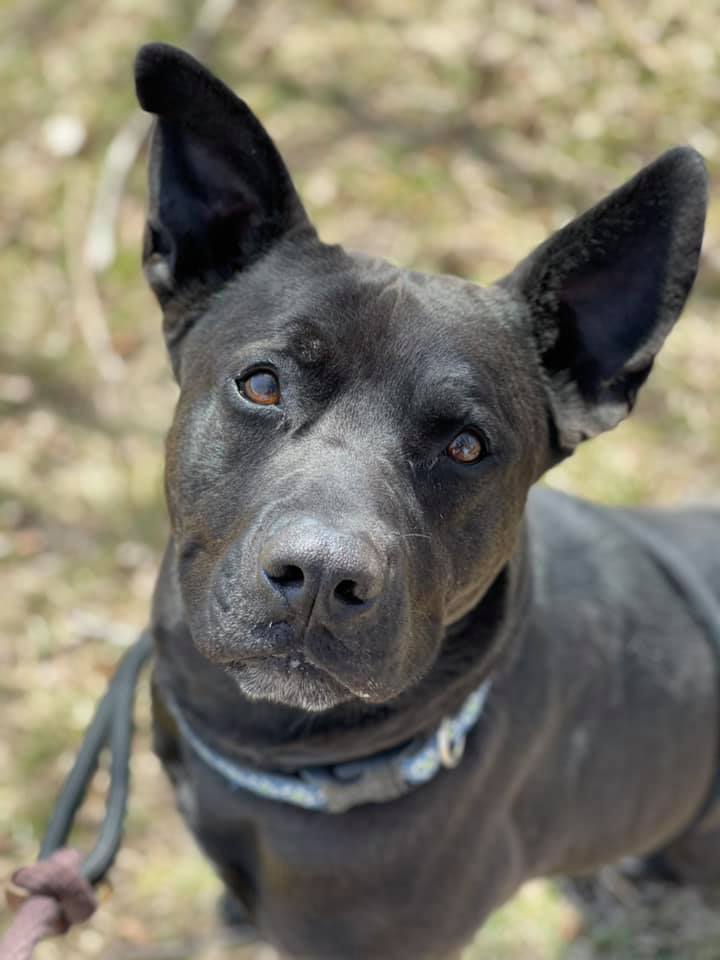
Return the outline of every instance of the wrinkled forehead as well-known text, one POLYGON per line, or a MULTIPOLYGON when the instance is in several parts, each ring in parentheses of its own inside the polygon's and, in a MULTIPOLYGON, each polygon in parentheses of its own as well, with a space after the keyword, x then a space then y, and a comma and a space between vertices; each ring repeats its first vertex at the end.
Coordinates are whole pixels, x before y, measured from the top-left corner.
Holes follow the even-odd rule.
POLYGON ((201 337, 215 340, 215 355, 225 357, 252 344, 271 353, 286 354, 299 366, 313 373, 320 371, 333 380, 379 385, 422 403, 424 394, 435 394, 439 383, 448 395, 491 395, 530 362, 517 318, 512 316, 512 304, 501 289, 485 289, 457 278, 414 273, 386 263, 343 255, 336 263, 311 263, 286 258, 276 263, 269 258, 241 280, 231 284, 218 296, 201 337))

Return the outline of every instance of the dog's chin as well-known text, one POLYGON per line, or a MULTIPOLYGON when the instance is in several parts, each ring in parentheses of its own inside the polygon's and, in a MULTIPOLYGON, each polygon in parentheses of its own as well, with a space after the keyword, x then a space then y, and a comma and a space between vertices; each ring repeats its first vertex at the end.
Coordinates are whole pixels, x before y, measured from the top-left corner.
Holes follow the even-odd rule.
POLYGON ((310 712, 318 712, 330 709, 355 698, 355 694, 328 674, 301 658, 288 655, 283 657, 275 656, 235 662, 225 668, 247 698, 254 700, 263 700, 310 712))

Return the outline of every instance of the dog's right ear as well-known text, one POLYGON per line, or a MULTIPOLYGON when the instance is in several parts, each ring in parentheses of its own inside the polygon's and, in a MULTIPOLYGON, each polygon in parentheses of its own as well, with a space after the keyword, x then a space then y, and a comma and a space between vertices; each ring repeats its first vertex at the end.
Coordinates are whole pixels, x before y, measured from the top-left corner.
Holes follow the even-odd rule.
POLYGON ((243 101, 189 54, 166 44, 154 43, 142 46, 135 61, 136 94, 143 109, 157 116, 150 151, 150 203, 144 243, 143 260, 147 280, 163 306, 180 292, 219 284, 263 255, 278 239, 301 226, 312 230, 282 158, 264 128, 243 101))

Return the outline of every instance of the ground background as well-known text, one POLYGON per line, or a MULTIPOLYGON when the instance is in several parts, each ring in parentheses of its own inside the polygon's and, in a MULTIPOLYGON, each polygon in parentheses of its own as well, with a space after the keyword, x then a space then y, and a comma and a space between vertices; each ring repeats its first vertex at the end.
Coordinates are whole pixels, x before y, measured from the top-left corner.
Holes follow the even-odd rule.
MULTIPOLYGON (((2 582, 0 609, 0 876, 32 858, 56 789, 115 660, 144 621, 165 528, 161 473, 163 437, 176 398, 160 341, 158 310, 141 282, 138 258, 144 199, 144 170, 135 163, 117 217, 118 252, 108 270, 96 274, 83 253, 95 192, 111 140, 132 114, 131 60, 138 45, 149 38, 181 42, 198 35, 197 0, 24 0, 0 5, 0 247, 0 563, 2 582)), ((204 5, 210 20, 209 60, 252 105, 278 140, 324 237, 416 265, 488 281, 503 273, 545 235, 670 145, 689 141, 705 154, 712 172, 720 169, 720 62, 715 1, 446 0, 442 4, 405 0, 250 0, 204 5)), ((550 478, 550 483, 607 501, 667 503, 720 491, 720 408, 718 403, 720 254, 719 205, 713 202, 699 283, 632 421, 585 450, 550 478)), ((42 948, 39 957, 168 958, 230 956, 212 937, 215 883, 175 816, 172 799, 147 745, 147 701, 143 695, 127 839, 112 877, 117 891, 88 928, 42 948)), ((718 958, 718 927, 691 894, 673 898, 648 912, 609 911, 603 924, 581 933, 578 915, 549 884, 533 883, 488 925, 467 960, 592 960, 599 957, 718 958)), ((95 791, 78 841, 89 835, 102 810, 95 791)))

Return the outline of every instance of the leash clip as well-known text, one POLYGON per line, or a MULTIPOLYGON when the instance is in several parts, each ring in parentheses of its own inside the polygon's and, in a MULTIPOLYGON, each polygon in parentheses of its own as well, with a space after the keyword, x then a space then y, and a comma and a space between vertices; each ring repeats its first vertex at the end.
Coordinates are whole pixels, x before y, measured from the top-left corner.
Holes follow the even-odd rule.
POLYGON ((441 722, 437 732, 437 743, 440 762, 447 769, 452 769, 458 766, 464 754, 466 739, 466 734, 459 732, 454 732, 452 721, 446 717, 441 722))

